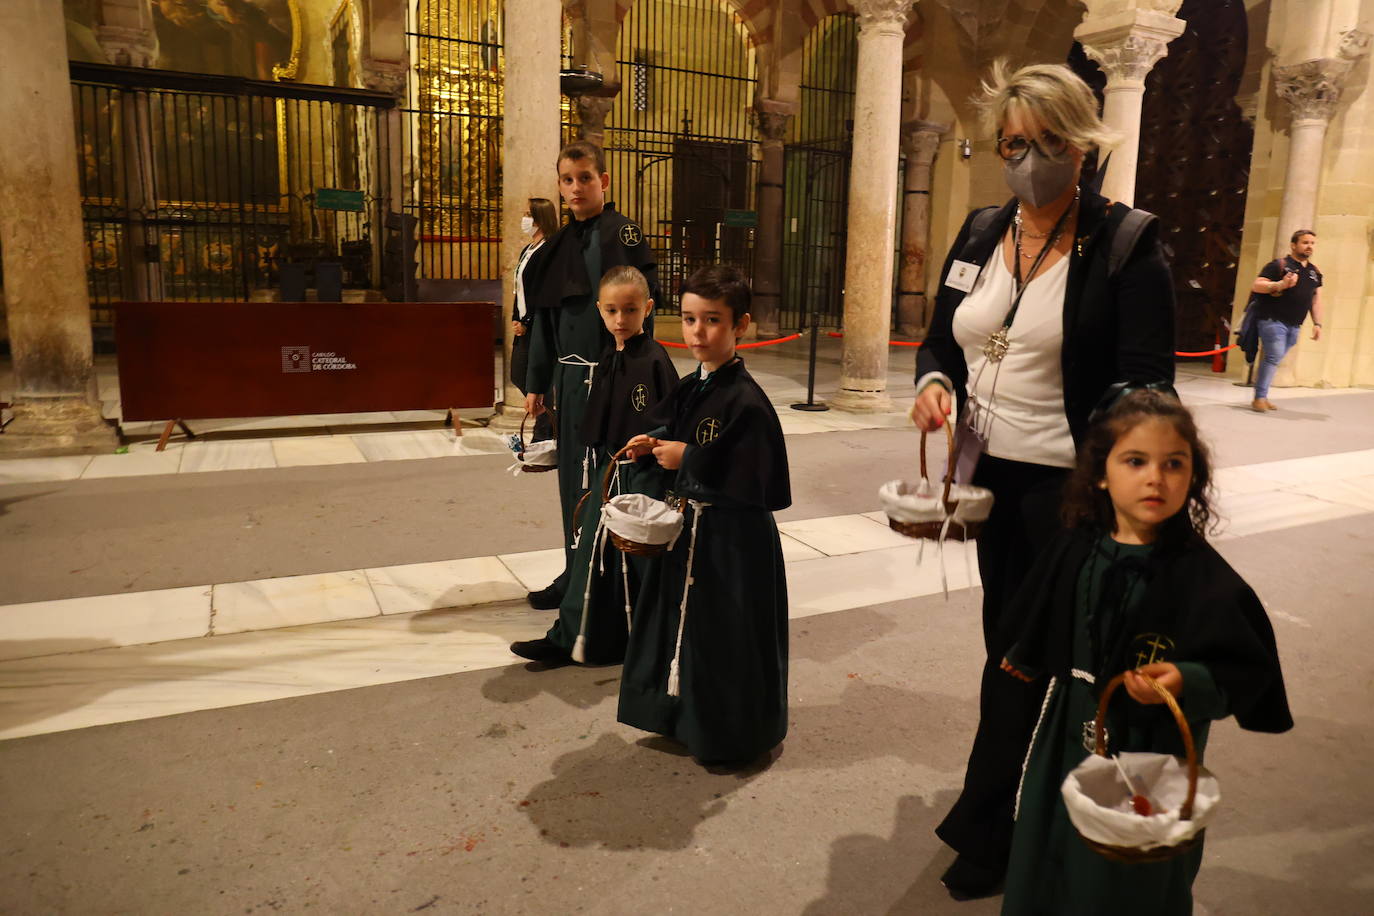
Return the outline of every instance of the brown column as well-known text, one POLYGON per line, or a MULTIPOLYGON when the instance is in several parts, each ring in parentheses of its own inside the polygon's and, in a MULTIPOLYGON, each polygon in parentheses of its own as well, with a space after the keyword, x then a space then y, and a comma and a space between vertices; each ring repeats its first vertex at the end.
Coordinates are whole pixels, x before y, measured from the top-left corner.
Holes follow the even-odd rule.
POLYGON ((780 333, 779 317, 782 282, 782 258, 784 223, 784 200, 785 138, 793 117, 795 105, 768 99, 758 99, 754 107, 761 144, 761 164, 757 189, 758 217, 754 248, 753 285, 754 302, 753 308, 759 336, 763 338, 777 337, 780 333))
POLYGON ((114 429, 102 420, 96 397, 74 125, 62 6, 49 0, 8 0, 0 5, 0 59, 6 63, 4 80, 0 80, 0 121, 7 135, 0 145, 0 243, 3 247, 4 280, 14 377, 14 421, 0 437, 0 454, 90 453, 114 448, 114 429))
POLYGON ((902 141, 905 159, 902 227, 902 253, 899 269, 897 309, 898 335, 910 338, 922 337, 929 323, 928 300, 925 289, 930 219, 930 196, 932 169, 940 138, 948 129, 948 125, 919 120, 904 123, 902 141))

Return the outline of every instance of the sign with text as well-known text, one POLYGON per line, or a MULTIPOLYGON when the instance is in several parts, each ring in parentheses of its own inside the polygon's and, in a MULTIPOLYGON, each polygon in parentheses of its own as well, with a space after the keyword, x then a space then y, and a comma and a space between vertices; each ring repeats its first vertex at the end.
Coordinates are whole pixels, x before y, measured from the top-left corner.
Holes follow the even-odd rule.
POLYGON ((124 421, 292 415, 489 406, 493 401, 494 303, 424 303, 132 302, 116 304, 116 342, 122 410, 124 421))
POLYGON ((757 226, 757 212, 753 210, 746 210, 728 209, 724 211, 723 225, 727 227, 753 228, 757 226))
POLYGON ((319 209, 341 211, 362 212, 364 208, 364 196, 362 190, 333 189, 329 188, 316 188, 315 193, 315 207, 319 209))

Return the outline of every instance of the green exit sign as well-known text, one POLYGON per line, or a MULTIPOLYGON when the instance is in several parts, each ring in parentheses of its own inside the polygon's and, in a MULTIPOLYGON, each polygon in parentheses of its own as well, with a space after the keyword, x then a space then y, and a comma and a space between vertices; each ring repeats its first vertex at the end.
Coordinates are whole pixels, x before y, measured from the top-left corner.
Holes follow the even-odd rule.
POLYGON ((751 228, 757 226, 757 212, 753 210, 740 210, 726 209, 724 213, 723 225, 730 227, 738 227, 751 228))
POLYGON ((315 192, 315 205, 317 209, 360 212, 364 211, 364 196, 362 190, 354 190, 323 188, 317 188, 315 192))

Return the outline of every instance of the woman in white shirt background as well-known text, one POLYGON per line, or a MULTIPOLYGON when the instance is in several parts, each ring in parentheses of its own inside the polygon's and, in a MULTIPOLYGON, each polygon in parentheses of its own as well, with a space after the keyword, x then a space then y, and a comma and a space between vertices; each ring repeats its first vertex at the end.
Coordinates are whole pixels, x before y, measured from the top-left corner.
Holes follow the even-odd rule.
MULTIPOLYGON (((534 315, 533 304, 527 301, 524 280, 527 270, 546 240, 558 231, 558 211, 550 200, 543 198, 529 198, 527 208, 522 218, 522 230, 530 240, 520 253, 514 273, 515 302, 513 308, 513 339, 510 369, 512 383, 524 394, 528 359, 529 340, 528 331, 534 315)), ((545 412, 537 417, 532 442, 552 437, 552 422, 545 412)))
POLYGON ((1010 630, 1004 611, 1041 547, 1057 532, 1061 490, 1094 407, 1114 382, 1173 382, 1174 302, 1172 279, 1159 244, 1156 218, 1105 199, 1080 182, 1085 155, 1116 140, 1100 119, 1092 89, 1063 65, 1032 65, 1009 75, 998 65, 985 89, 985 113, 995 129, 1004 178, 1015 196, 1003 206, 972 212, 953 244, 943 269, 931 326, 917 359, 917 397, 910 416, 920 430, 934 431, 974 403, 975 426, 987 439, 971 482, 994 492, 994 507, 976 543, 983 589, 983 630, 987 656, 982 675, 978 726, 961 795, 936 832, 959 855, 941 879, 957 900, 995 893, 1010 853, 1014 801, 1021 768, 1043 694, 999 671, 1010 630))

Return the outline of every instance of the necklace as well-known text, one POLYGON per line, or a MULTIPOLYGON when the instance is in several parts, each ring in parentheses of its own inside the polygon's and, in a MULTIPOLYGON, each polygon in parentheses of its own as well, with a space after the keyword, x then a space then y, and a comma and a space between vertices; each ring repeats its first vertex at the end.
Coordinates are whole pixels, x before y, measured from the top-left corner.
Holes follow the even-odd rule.
POLYGON ((1017 288, 1011 307, 1001 327, 989 336, 980 350, 989 363, 999 363, 1006 355, 1010 348, 1009 331, 1024 292, 1047 255, 1053 249, 1067 225, 1069 215, 1074 209, 1079 199, 1079 195, 1076 189, 1073 199, 1060 215, 1040 250, 1034 256, 1023 253, 1021 244, 1022 228, 1019 202, 1014 215, 1013 234, 1014 249, 1017 256, 1014 260, 1014 282, 1017 288), (1022 259, 1033 261, 1028 271, 1026 281, 1022 283, 1020 263, 1022 259))

